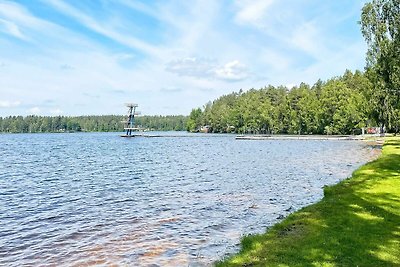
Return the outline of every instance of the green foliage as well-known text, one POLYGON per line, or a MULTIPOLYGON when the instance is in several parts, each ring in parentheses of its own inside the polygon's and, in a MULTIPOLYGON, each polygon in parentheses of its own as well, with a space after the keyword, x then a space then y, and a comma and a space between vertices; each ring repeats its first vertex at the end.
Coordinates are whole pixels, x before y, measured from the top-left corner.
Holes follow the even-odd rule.
POLYGON ((186 124, 186 130, 192 132, 197 132, 200 130, 201 124, 202 110, 199 108, 195 109, 192 109, 186 124))
POLYGON ((202 125, 210 125, 213 132, 222 133, 228 132, 245 133, 259 133, 266 134, 271 133, 294 134, 352 134, 355 130, 365 126, 375 126, 376 122, 371 115, 374 110, 369 107, 368 97, 371 93, 371 84, 365 75, 357 70, 354 74, 347 70, 343 76, 331 79, 326 82, 319 81, 311 87, 304 83, 292 88, 268 86, 257 90, 252 88, 246 92, 241 91, 222 96, 216 100, 206 105, 203 112, 199 109, 193 110, 188 121, 188 129, 195 130, 202 125))
POLYGON ((241 251, 236 255, 216 264, 221 267, 226 266, 400 266, 400 241, 399 237, 400 207, 400 138, 395 138, 386 139, 382 154, 378 160, 365 165, 353 173, 353 177, 333 186, 324 188, 324 198, 320 202, 302 209, 290 215, 282 222, 269 229, 265 234, 248 236, 243 239, 241 251))
POLYGON ((361 27, 362 33, 368 45, 367 62, 368 75, 374 86, 374 90, 371 94, 371 99, 377 111, 374 115, 381 125, 390 128, 398 130, 398 111, 400 107, 400 11, 400 0, 374 0, 365 4, 362 10, 361 19, 361 27))
MULTIPOLYGON (((109 132, 122 131, 124 125, 120 122, 125 118, 124 116, 110 115, 105 115, 101 116, 84 116, 74 117, 58 116, 54 117, 40 116, 29 116, 25 117, 19 116, 12 116, 4 118, 0 118, 0 132, 11 133, 25 133, 48 132, 77 132, 81 131, 94 132, 109 132)), ((185 129, 187 117, 185 116, 141 116, 136 118, 136 123, 146 129, 166 131, 164 130, 175 130, 180 131, 185 129)))

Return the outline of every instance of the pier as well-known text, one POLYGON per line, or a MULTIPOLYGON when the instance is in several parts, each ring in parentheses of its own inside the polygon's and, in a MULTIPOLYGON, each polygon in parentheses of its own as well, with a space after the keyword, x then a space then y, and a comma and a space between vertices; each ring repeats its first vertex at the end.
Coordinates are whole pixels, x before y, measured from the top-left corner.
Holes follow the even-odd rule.
POLYGON ((237 135, 235 140, 362 140, 366 139, 362 136, 348 135, 237 135))

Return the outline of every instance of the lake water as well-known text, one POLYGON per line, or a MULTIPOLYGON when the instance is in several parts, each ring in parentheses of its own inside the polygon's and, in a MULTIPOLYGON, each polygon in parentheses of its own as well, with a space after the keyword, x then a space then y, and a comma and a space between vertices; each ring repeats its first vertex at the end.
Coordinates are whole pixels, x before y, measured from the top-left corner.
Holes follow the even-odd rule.
POLYGON ((127 266, 208 266, 214 261, 237 250, 241 236, 251 233, 260 233, 278 221, 280 217, 322 198, 324 185, 334 184, 350 175, 356 168, 375 157, 379 151, 356 141, 277 140, 273 141, 238 141, 231 135, 203 135, 177 134, 182 136, 163 138, 122 138, 116 133, 78 133, 74 134, 0 134, 0 266, 7 266, 127 266))

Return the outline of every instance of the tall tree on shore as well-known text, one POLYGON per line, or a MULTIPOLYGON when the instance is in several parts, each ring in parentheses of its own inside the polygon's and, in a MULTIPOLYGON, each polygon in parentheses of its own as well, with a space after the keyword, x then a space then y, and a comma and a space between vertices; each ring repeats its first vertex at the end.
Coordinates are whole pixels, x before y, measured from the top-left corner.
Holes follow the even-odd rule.
POLYGON ((195 108, 197 109, 192 109, 192 110, 186 123, 186 125, 187 131, 194 132, 198 131, 200 129, 201 125, 202 114, 203 114, 202 110, 199 108, 195 108))
POLYGON ((400 0, 374 0, 365 4, 362 10, 361 19, 361 31, 368 45, 367 60, 367 74, 374 86, 372 101, 376 106, 376 119, 381 123, 381 128, 385 127, 395 127, 398 123, 399 118, 397 117, 400 106, 399 102, 400 98, 400 0))

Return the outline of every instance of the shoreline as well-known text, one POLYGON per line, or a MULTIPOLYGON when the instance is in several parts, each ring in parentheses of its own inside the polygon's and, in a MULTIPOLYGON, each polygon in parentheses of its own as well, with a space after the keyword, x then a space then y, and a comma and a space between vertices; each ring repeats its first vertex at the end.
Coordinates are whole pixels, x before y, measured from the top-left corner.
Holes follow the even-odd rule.
MULTIPOLYGON (((376 159, 358 168, 351 177, 344 180, 335 185, 324 187, 324 198, 316 203, 305 207, 291 214, 282 221, 274 225, 262 234, 245 236, 241 241, 241 248, 239 252, 215 263, 217 267, 228 266, 400 266, 400 236, 400 213, 400 138, 387 137, 380 156, 376 159)), ((376 142, 381 140, 365 140, 369 142, 376 142)))
POLYGON ((377 138, 380 136, 354 135, 237 135, 235 140, 367 140, 370 138, 377 138))

